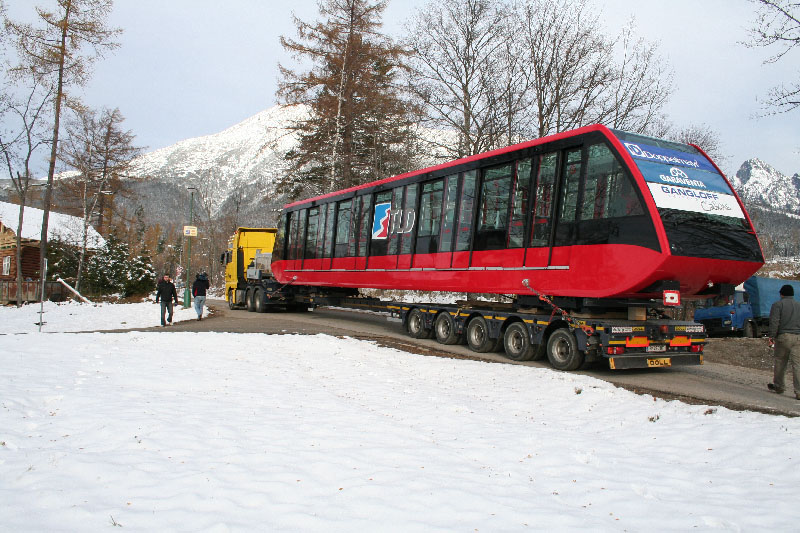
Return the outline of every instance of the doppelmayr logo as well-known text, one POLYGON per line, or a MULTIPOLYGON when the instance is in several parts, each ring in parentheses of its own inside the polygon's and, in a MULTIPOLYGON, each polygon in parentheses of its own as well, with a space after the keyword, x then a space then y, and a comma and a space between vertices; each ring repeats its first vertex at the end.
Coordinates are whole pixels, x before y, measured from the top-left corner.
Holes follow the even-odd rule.
POLYGON ((623 143, 632 156, 645 159, 671 164, 678 164, 698 168, 700 163, 696 160, 689 160, 677 156, 651 152, 643 149, 638 145, 634 143, 623 143))

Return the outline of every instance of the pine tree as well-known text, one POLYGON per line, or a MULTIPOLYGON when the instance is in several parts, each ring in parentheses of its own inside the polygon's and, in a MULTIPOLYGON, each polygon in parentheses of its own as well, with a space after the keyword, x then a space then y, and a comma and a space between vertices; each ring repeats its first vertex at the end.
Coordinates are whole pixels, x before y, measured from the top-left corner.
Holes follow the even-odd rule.
POLYGON ((311 24, 295 19, 299 41, 281 37, 281 44, 298 59, 310 60, 313 65, 310 71, 299 73, 280 66, 282 80, 279 84, 278 96, 284 104, 307 106, 308 116, 292 125, 299 138, 299 146, 287 154, 292 171, 281 183, 283 190, 293 197, 303 193, 320 193, 385 177, 408 170, 407 144, 413 139, 409 106, 404 101, 396 79, 403 68, 402 61, 404 51, 379 32, 381 24, 380 18, 386 5, 384 1, 371 2, 367 0, 326 0, 319 5, 326 22, 311 24))

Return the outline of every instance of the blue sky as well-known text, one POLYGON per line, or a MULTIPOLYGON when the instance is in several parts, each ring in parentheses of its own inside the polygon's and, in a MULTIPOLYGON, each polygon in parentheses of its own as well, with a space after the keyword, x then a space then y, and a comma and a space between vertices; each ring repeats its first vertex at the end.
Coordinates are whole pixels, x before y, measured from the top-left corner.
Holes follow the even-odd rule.
MULTIPOLYGON (((83 91, 83 100, 92 107, 119 107, 138 144, 153 150, 187 138, 216 133, 274 105, 278 61, 292 65, 279 43, 279 35, 295 36, 291 13, 306 21, 316 20, 318 13, 315 0, 285 2, 254 0, 116 0, 111 23, 124 29, 120 48, 96 64, 92 79, 83 91)), ((745 160, 757 156, 786 174, 800 173, 800 112, 759 118, 760 102, 771 86, 796 79, 800 70, 800 50, 775 65, 761 64, 771 53, 763 49, 749 49, 742 45, 755 12, 748 0, 644 0, 640 2, 617 0, 589 0, 600 9, 609 34, 616 34, 625 22, 635 16, 638 35, 660 43, 659 50, 674 69, 675 92, 666 110, 677 125, 704 124, 721 134, 722 152, 730 156, 722 165, 725 172, 734 173, 745 160)), ((390 0, 384 17, 387 33, 399 35, 403 23, 423 0, 390 0)), ((47 0, 7 0, 12 15, 29 17, 34 4, 47 5, 47 0)))

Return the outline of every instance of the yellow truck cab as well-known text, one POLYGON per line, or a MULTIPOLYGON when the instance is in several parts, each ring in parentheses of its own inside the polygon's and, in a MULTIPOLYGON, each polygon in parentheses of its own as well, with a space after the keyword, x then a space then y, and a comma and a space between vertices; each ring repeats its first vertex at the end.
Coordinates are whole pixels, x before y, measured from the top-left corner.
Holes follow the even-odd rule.
POLYGON ((221 255, 221 263, 225 268, 225 297, 231 310, 236 306, 247 305, 248 280, 258 280, 271 275, 271 258, 277 232, 277 228, 255 228, 239 227, 230 239, 228 249, 221 255))

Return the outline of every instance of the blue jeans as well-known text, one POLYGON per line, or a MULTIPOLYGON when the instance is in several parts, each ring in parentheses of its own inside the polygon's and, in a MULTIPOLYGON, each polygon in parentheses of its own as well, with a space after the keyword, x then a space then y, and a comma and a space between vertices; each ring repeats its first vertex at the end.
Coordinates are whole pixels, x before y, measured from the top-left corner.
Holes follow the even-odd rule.
POLYGON ((203 307, 207 296, 195 296, 194 301, 194 307, 196 311, 198 318, 201 318, 203 313, 203 307))
POLYGON ((168 315, 167 320, 171 325, 173 317, 173 302, 171 299, 166 301, 162 300, 160 301, 161 307, 161 324, 162 326, 166 325, 165 315, 168 310, 168 315))

